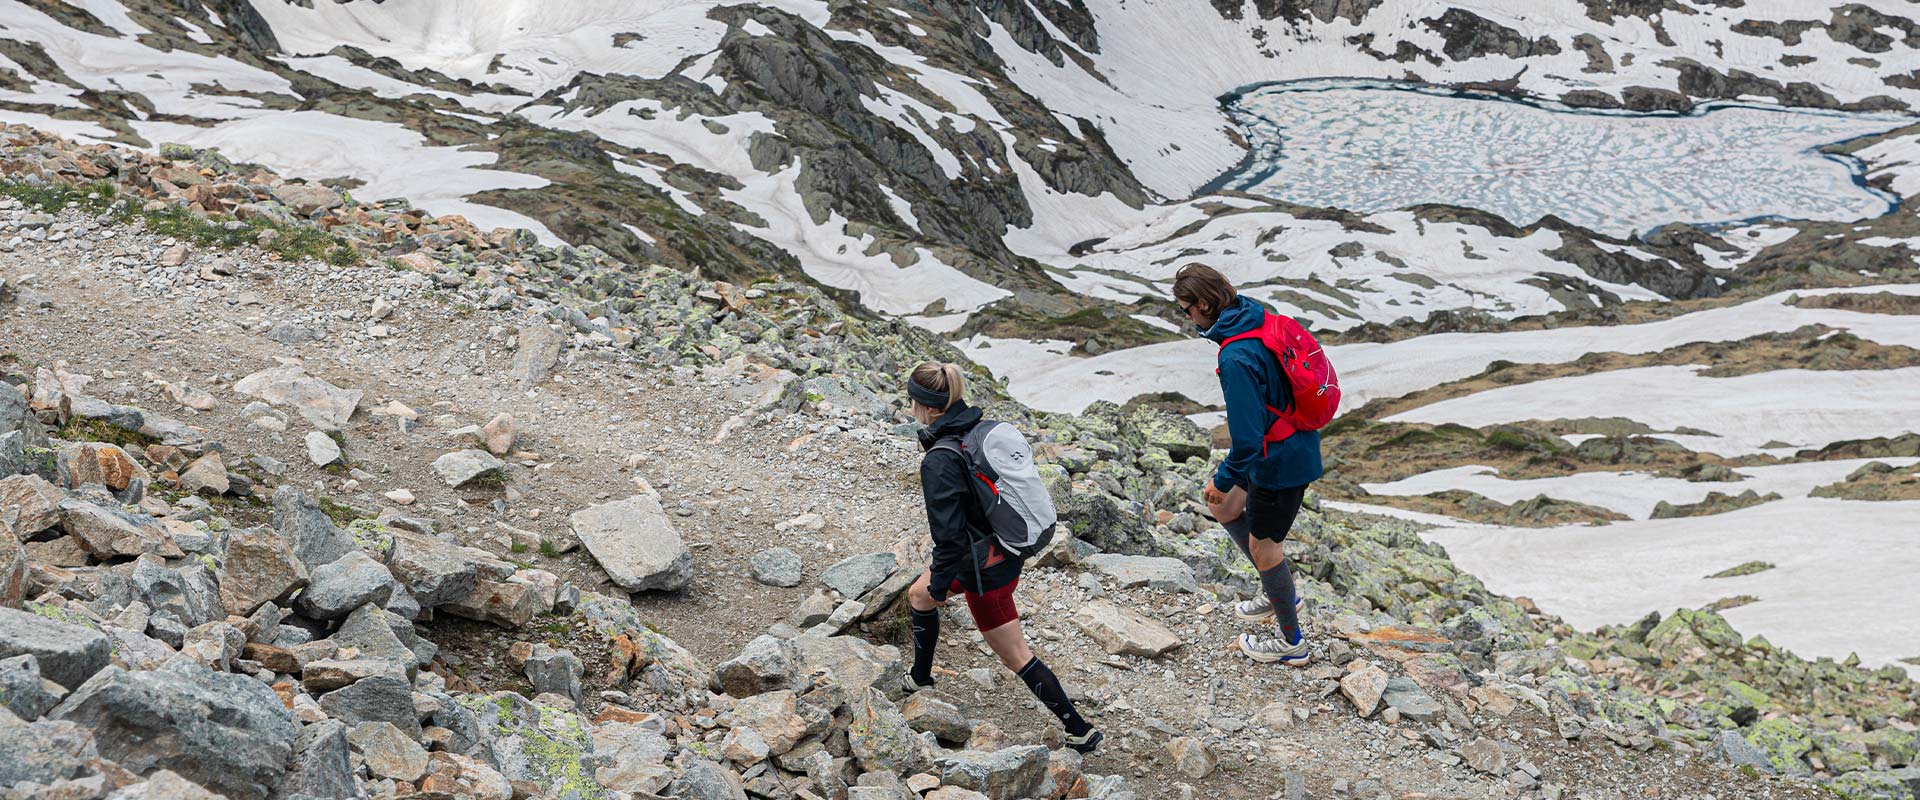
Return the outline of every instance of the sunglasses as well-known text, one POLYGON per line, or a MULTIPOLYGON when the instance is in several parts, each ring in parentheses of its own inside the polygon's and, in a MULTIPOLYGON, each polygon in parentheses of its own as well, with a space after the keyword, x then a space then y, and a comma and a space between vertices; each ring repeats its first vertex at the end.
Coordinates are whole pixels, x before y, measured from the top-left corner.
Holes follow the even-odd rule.
POLYGON ((1191 309, 1195 307, 1198 303, 1190 304, 1183 304, 1177 301, 1175 304, 1183 314, 1190 315, 1191 309))

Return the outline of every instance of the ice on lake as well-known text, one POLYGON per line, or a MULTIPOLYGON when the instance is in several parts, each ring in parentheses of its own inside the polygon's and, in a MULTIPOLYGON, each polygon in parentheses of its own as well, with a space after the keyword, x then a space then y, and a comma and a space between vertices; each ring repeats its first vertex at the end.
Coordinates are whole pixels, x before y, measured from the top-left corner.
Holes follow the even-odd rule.
POLYGON ((1857 161, 1818 152, 1820 146, 1913 125, 1915 117, 1717 104, 1688 115, 1582 111, 1401 84, 1354 81, 1271 84, 1230 100, 1228 110, 1245 131, 1252 149, 1247 164, 1214 185, 1309 205, 1373 212, 1432 202, 1478 208, 1525 226, 1551 214, 1594 231, 1623 236, 1673 222, 1711 224, 1766 217, 1847 222, 1891 211, 1892 199, 1859 183, 1857 161))

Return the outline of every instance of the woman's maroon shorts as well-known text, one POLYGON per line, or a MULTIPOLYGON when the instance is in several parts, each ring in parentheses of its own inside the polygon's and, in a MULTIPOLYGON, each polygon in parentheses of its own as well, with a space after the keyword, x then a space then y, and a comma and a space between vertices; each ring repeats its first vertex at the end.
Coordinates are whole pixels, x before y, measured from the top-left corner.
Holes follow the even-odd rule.
POLYGON ((983 632, 990 631, 1019 618, 1013 599, 1013 593, 1018 583, 1017 578, 1005 585, 982 594, 967 592, 959 580, 954 580, 950 586, 948 594, 960 593, 964 595, 971 615, 978 629, 983 632))

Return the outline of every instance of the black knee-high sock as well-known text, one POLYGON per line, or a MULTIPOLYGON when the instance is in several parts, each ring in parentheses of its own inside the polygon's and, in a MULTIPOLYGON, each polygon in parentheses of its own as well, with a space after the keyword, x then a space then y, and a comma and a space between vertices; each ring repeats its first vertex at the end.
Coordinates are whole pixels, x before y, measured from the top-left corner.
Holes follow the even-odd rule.
POLYGON ((1276 625, 1284 640, 1290 644, 1300 642, 1301 635, 1295 601, 1297 596, 1291 573, 1291 559, 1283 558, 1279 564, 1270 569, 1259 573, 1263 590, 1273 607, 1276 617, 1276 625))
POLYGON ((1244 514, 1240 518, 1222 524, 1230 538, 1251 563, 1253 559, 1250 549, 1251 520, 1244 514))
POLYGON ((1063 724, 1068 734, 1074 736, 1081 736, 1093 728, 1078 713, 1057 677, 1049 667, 1036 656, 1016 673, 1031 691, 1063 724))
POLYGON ((911 609, 911 630, 914 647, 914 660, 910 675, 915 681, 922 685, 929 685, 933 683, 931 669, 940 629, 940 618, 937 610, 925 611, 911 609))

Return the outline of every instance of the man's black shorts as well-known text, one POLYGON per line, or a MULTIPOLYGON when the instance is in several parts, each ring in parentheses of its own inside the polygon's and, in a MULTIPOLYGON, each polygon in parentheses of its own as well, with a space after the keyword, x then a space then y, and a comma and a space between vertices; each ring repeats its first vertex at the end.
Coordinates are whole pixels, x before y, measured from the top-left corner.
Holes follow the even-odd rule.
POLYGON ((1250 536, 1274 542, 1284 542, 1303 503, 1306 485, 1277 489, 1250 487, 1246 512, 1250 525, 1250 536))

